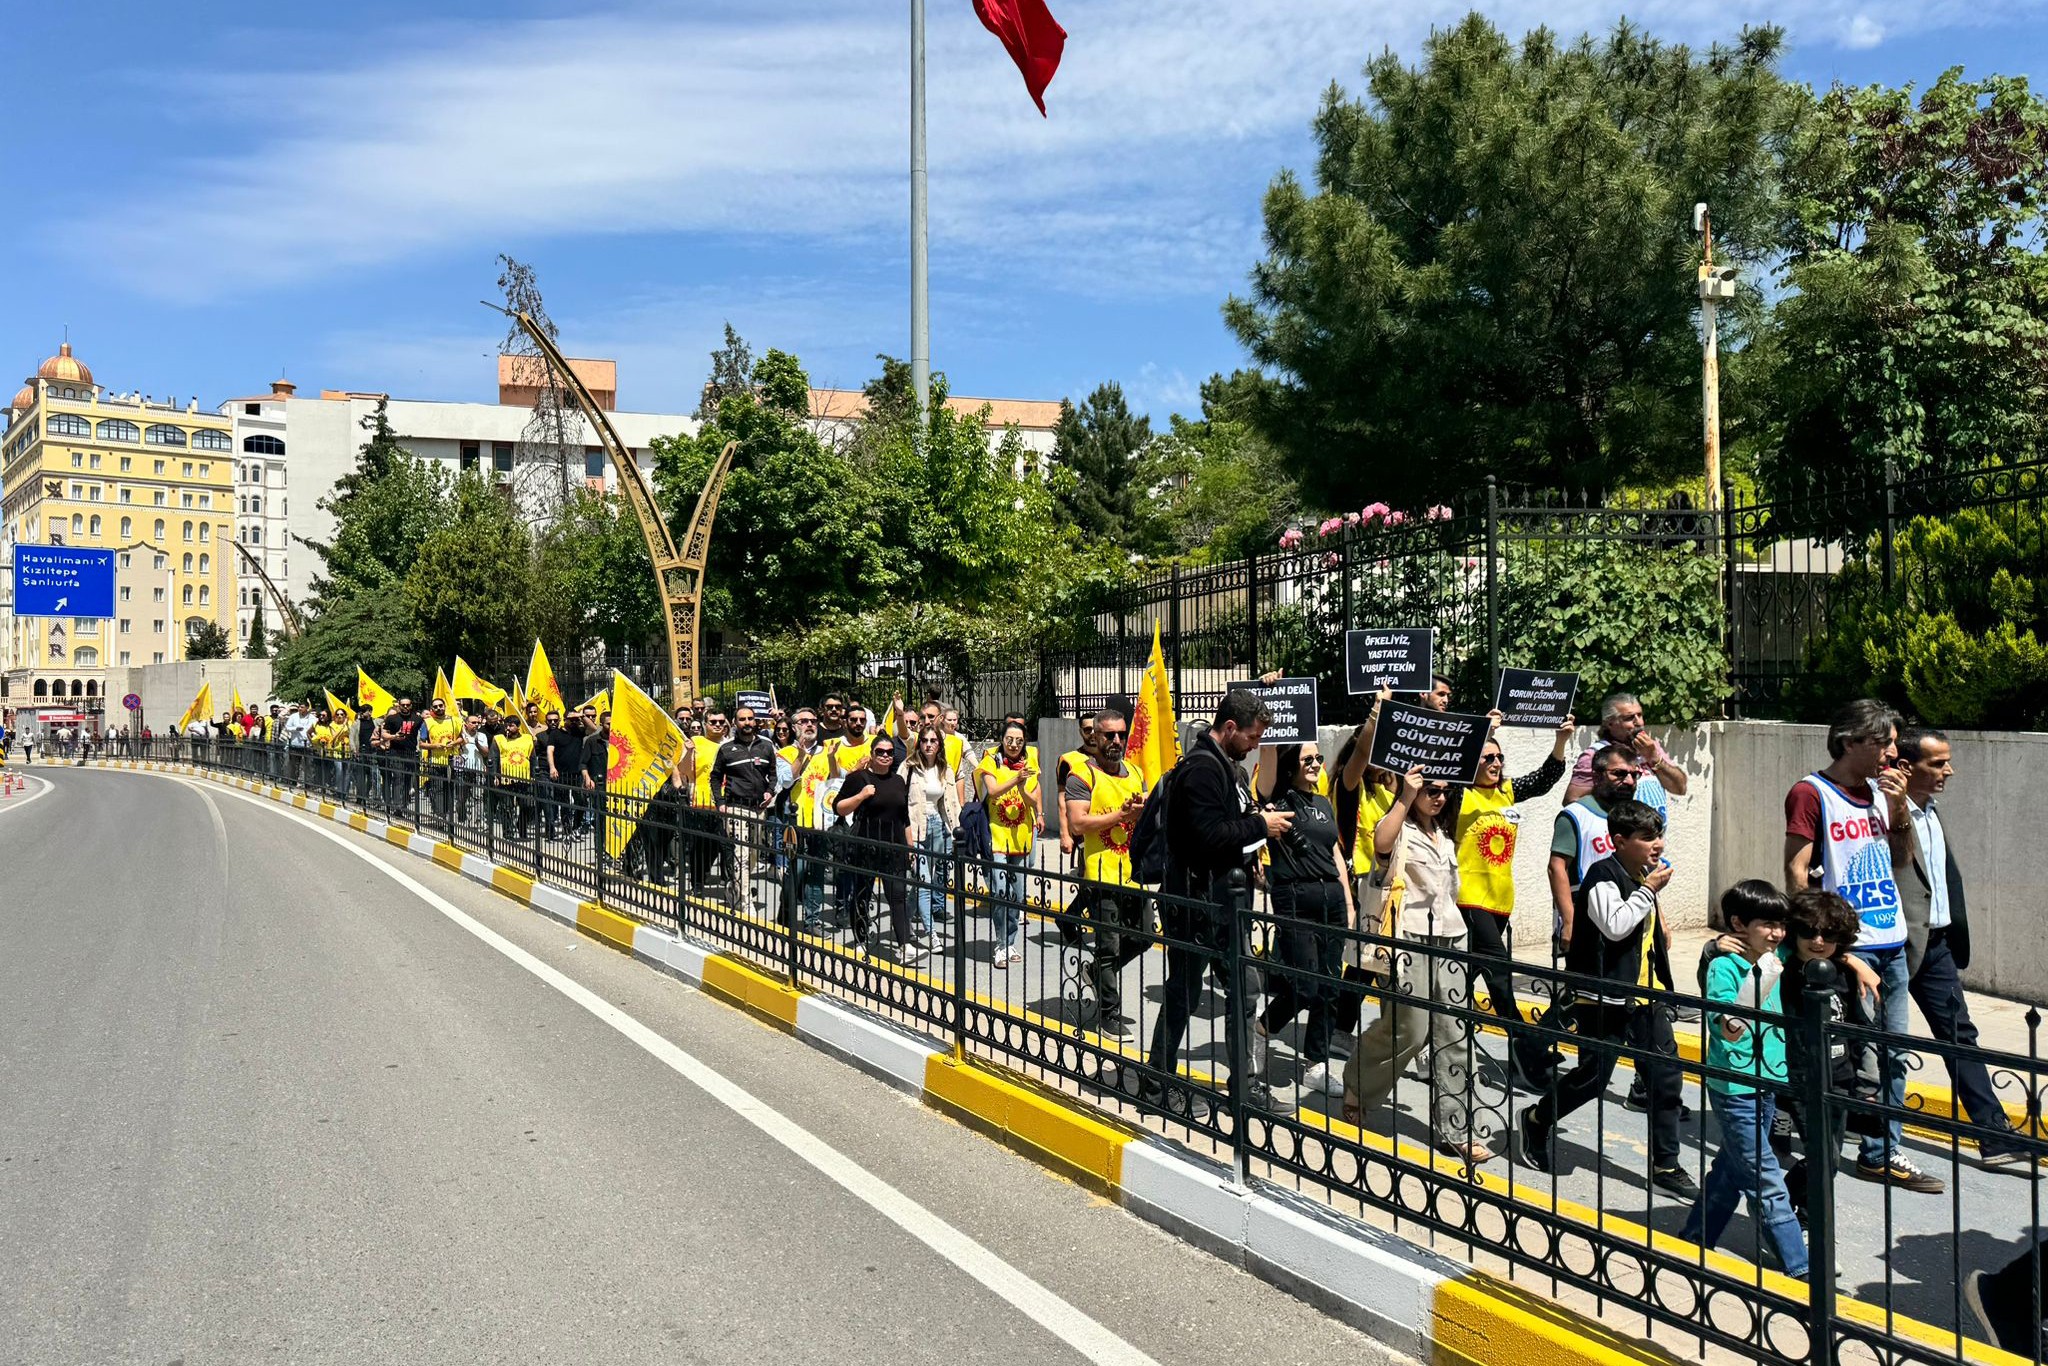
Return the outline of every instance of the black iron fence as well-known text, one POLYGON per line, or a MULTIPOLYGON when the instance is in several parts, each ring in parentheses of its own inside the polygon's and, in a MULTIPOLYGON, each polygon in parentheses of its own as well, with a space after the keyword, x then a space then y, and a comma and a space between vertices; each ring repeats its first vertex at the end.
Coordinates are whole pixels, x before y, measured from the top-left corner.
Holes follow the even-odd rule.
POLYGON ((2040 1359, 2039 1325, 2048 1147, 2041 1121, 2048 1076, 2034 1012, 2025 1053, 1907 1038, 1874 1025, 1840 988, 1842 958, 1790 963, 1774 994, 1766 970, 1742 965, 1735 997, 1613 981, 1511 959, 1491 935, 1467 937, 1462 920, 1380 936, 1356 930, 1336 883, 1274 895, 1241 885, 1200 900, 1082 878, 1051 847, 993 860, 962 854, 941 827, 885 844, 794 823, 786 812, 710 810, 674 789, 632 801, 589 787, 384 757, 324 756, 261 745, 167 740, 139 752, 288 787, 471 850, 650 924, 689 935, 807 990, 829 993, 1233 1163, 1244 1182, 1289 1188, 1370 1223, 1386 1224, 1669 1346, 1745 1362, 1952 1363, 2040 1359), (1980 1068, 1997 1112, 1966 1114, 1935 1077, 1980 1068))

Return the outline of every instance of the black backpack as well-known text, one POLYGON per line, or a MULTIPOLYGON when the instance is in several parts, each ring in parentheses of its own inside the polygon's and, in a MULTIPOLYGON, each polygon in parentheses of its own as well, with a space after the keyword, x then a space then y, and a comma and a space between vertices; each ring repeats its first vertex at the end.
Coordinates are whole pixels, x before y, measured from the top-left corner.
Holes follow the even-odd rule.
POLYGON ((1199 749, 1189 749, 1160 780, 1148 795, 1130 840, 1130 859, 1133 879, 1142 885, 1157 886, 1164 882, 1168 858, 1167 813, 1175 780, 1181 768, 1199 753, 1199 749))

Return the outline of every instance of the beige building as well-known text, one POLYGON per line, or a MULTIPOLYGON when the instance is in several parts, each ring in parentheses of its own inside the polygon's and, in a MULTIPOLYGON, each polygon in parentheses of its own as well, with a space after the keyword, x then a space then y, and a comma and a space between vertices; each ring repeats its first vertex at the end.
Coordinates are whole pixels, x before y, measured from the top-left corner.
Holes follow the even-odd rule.
POLYGON ((116 554, 116 616, 111 619, 15 617, 10 573, 0 594, 0 688, 19 725, 96 724, 105 708, 107 669, 182 660, 190 635, 211 622, 233 633, 237 575, 234 545, 234 444, 230 421, 189 401, 104 390, 67 344, 40 366, 9 403, 0 435, 0 555, 11 565, 16 544, 108 549, 116 554))

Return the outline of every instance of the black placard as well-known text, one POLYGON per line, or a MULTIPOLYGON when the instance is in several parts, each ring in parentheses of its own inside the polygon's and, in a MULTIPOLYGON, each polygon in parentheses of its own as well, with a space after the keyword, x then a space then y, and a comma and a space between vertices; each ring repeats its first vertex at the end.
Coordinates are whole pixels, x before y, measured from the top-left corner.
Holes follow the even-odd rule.
POLYGON ((1273 713, 1273 719, 1263 736, 1261 747, 1316 742, 1319 722, 1318 681, 1313 678, 1283 678, 1270 685, 1254 680, 1232 681, 1228 690, 1252 693, 1266 703, 1273 713))
POLYGON ((739 707, 748 707, 753 710, 757 719, 765 724, 769 719, 772 706, 772 698, 770 692, 757 690, 739 690, 736 695, 735 710, 739 707))
POLYGON ((1498 680, 1494 705, 1503 715, 1503 726, 1555 729, 1571 714, 1580 676, 1576 673, 1503 667, 1498 680))
POLYGON ((1476 778, 1480 756, 1492 728, 1489 716, 1434 711, 1428 707, 1397 702, 1382 704, 1369 759, 1371 765, 1402 775, 1419 764, 1427 779, 1469 784, 1476 778))
POLYGON ((1345 639, 1345 671, 1348 691, 1354 695, 1376 692, 1384 686, 1399 692, 1426 693, 1433 685, 1433 628, 1394 628, 1346 631, 1345 639))

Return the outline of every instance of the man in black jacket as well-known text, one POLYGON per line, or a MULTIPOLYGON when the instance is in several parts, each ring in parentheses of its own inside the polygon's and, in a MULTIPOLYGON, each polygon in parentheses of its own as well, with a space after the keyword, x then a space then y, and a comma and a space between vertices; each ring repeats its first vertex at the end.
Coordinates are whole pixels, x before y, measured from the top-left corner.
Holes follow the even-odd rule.
MULTIPOLYGON (((1912 855, 1911 874, 1896 877, 1907 926, 1908 989, 1936 1040, 1973 1050, 1979 1039, 1958 974, 1970 964, 1970 944, 1963 882, 1937 806, 1953 771, 1951 746, 1944 732, 1915 726, 1901 731, 1897 741, 1900 766, 1905 770, 1912 855)), ((1976 1055, 1943 1055, 1955 1094, 1973 1125, 2004 1131, 2011 1127, 1984 1064, 1976 1055)), ((1985 1167, 2032 1167, 2033 1161, 2018 1141, 1984 1138, 1980 1150, 1985 1167)))
MULTIPOLYGON (((1241 762, 1257 748, 1273 716, 1265 703, 1247 691, 1227 691, 1210 728, 1174 769, 1165 812, 1167 853, 1161 914, 1172 942, 1168 944, 1164 999, 1146 1062, 1153 1072, 1170 1079, 1177 1075, 1177 1057, 1209 966, 1220 966, 1235 934, 1241 965, 1233 1006, 1241 1020, 1240 1036, 1249 1050, 1254 1042, 1252 1019, 1259 1000, 1242 910, 1248 906, 1250 880, 1259 850, 1268 838, 1282 836, 1292 827, 1292 813, 1257 811, 1243 776, 1241 762)), ((1263 1058, 1251 1059, 1248 1093, 1256 1103, 1269 1104, 1272 1098, 1264 1078, 1263 1058)), ((1154 1095, 1161 1082, 1148 1076, 1144 1090, 1154 1095)))
POLYGON ((543 838, 552 841, 558 837, 557 823, 559 818, 561 837, 567 839, 573 832, 575 813, 568 805, 572 781, 580 788, 581 762, 581 739, 565 727, 560 713, 549 709, 545 714, 546 728, 536 737, 532 759, 534 785, 541 807, 543 838))

